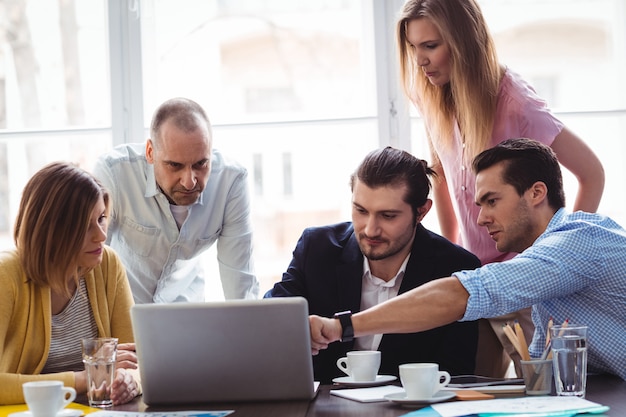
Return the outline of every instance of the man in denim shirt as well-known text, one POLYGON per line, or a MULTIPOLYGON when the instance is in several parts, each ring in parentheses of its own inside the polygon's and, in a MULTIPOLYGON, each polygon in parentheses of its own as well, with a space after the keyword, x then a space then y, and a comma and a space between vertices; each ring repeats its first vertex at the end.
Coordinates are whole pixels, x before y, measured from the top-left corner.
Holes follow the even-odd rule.
MULTIPOLYGON (((475 201, 480 207, 478 223, 487 228, 499 251, 517 251, 517 256, 507 261, 489 264, 477 269, 454 272, 452 276, 435 280, 370 309, 354 315, 347 327, 355 337, 379 333, 403 333, 421 331, 458 320, 462 321, 493 317, 531 306, 535 332, 530 348, 531 358, 540 356, 545 344, 546 326, 551 316, 556 324, 568 320, 572 323, 588 325, 589 329, 588 363, 590 371, 612 373, 626 380, 626 314, 626 230, 608 217, 580 211, 569 213, 564 208, 565 202, 559 161, 551 148, 530 139, 510 139, 484 151, 474 159, 473 168, 477 175, 475 201)), ((341 337, 345 327, 338 320, 311 315, 312 352, 316 353, 341 337)))
POLYGON ((107 243, 116 250, 125 265, 135 301, 139 303, 187 301, 203 301, 205 297, 204 280, 200 256, 217 241, 217 258, 225 299, 254 298, 258 297, 258 281, 253 273, 252 250, 252 235, 246 170, 223 156, 219 151, 212 148, 212 135, 210 123, 204 111, 196 102, 183 98, 175 98, 165 102, 155 111, 150 130, 151 138, 144 144, 125 144, 100 157, 93 173, 110 192, 112 201, 107 243))

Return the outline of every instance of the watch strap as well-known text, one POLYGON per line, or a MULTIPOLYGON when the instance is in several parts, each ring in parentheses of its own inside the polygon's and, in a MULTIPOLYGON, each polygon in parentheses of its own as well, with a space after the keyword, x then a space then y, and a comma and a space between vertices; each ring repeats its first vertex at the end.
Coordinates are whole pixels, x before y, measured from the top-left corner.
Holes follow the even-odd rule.
POLYGON ((342 342, 351 342, 354 338, 354 331, 351 318, 352 314, 350 310, 346 311, 340 312, 334 315, 334 318, 339 320, 342 328, 342 332, 340 340, 342 342))

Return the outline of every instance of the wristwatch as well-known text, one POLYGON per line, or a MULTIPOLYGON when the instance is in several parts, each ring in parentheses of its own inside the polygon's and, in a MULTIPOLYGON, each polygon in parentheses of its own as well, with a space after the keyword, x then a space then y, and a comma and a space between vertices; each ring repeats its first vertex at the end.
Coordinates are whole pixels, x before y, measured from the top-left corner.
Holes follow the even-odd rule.
POLYGON ((342 342, 349 342, 353 340, 354 336, 354 331, 351 318, 352 314, 350 310, 340 312, 334 314, 334 318, 339 320, 342 328, 342 334, 340 340, 342 342))

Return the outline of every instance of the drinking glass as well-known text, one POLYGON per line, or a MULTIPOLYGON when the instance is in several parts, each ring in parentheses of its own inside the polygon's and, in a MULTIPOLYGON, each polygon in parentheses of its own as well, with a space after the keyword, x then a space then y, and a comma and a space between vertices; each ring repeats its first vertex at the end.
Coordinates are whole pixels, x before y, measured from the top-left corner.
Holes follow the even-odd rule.
POLYGON ((574 324, 554 326, 551 329, 551 336, 556 394, 560 396, 571 396, 584 397, 586 389, 587 367, 587 337, 588 327, 583 325, 575 325, 574 324))
POLYGON ((89 338, 87 339, 82 339, 82 353, 83 361, 87 374, 87 393, 90 406, 102 408, 109 407, 113 405, 111 398, 111 387, 114 377, 118 338, 89 338))

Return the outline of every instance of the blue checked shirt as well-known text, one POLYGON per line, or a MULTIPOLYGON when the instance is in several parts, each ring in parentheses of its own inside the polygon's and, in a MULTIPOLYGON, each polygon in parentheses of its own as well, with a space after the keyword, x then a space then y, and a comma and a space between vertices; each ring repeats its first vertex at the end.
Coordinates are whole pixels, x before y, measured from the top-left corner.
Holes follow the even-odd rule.
POLYGON ((561 208, 553 217, 545 231, 529 248, 509 261, 489 264, 472 271, 462 271, 454 274, 470 294, 464 320, 475 320, 479 318, 498 316, 533 305, 532 316, 536 329, 530 348, 530 356, 537 357, 541 355, 545 341, 547 323, 552 316, 556 325, 568 319, 570 323, 588 325, 588 365, 590 371, 607 372, 617 375, 626 380, 626 230, 606 216, 582 212, 568 213, 561 208))

